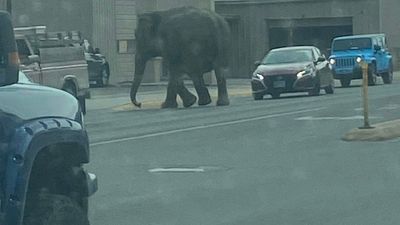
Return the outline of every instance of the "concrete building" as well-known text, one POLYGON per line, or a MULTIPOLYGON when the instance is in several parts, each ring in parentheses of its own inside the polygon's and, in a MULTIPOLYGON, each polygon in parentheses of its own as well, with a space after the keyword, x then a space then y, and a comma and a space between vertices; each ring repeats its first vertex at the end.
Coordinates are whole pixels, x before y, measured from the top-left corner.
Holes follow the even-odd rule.
MULTIPOLYGON (((374 33, 387 33, 389 45, 396 59, 400 58, 400 18, 396 15, 400 10, 400 0, 394 0, 70 0, 66 1, 54 0, 12 0, 13 14, 16 25, 47 25, 50 30, 81 30, 86 38, 90 39, 95 47, 99 47, 109 60, 112 72, 111 82, 116 83, 132 80, 134 72, 135 42, 134 32, 136 28, 137 15, 144 12, 162 10, 182 6, 191 6, 214 10, 226 18, 232 31, 231 77, 248 78, 252 73, 254 61, 259 60, 271 48, 290 45, 316 45, 327 54, 332 38, 340 35, 374 33)), ((158 70, 154 66, 150 65, 147 69, 158 70)), ((395 65, 399 65, 398 59, 395 65)))
MULTIPOLYGON (((269 49, 277 47, 295 45, 316 45, 327 54, 332 39, 337 36, 354 34, 387 33, 389 45, 396 58, 399 59, 400 51, 400 17, 396 15, 400 10, 400 1, 396 0, 249 0, 245 1, 237 0, 226 0, 224 1, 216 1, 215 10, 229 21, 231 28, 234 51, 232 55, 233 77, 249 77, 254 68, 253 62, 262 58, 269 49)), ((398 59, 395 65, 399 65, 398 59)))
POLYGON ((92 19, 93 17, 92 0, 70 0, 66 1, 52 0, 12 0, 12 13, 15 26, 23 26, 46 25, 50 31, 74 30, 78 30, 82 32, 84 36, 90 39, 93 35, 92 30, 92 19))

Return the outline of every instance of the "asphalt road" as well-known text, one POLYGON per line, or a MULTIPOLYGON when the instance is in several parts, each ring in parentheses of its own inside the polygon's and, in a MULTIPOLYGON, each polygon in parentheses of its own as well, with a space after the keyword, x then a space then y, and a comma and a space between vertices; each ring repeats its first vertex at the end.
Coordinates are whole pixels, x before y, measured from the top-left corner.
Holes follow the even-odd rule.
MULTIPOLYGON (((268 97, 262 101, 255 101, 249 96, 249 85, 231 85, 231 105, 227 107, 212 106, 170 110, 159 110, 158 106, 163 96, 164 88, 139 93, 146 108, 138 110, 124 104, 129 102, 124 88, 89 100, 86 122, 91 141, 91 163, 87 168, 99 176, 99 191, 91 198, 89 215, 93 225, 316 225, 383 225, 400 223, 400 140, 376 143, 354 142, 344 142, 340 138, 351 129, 362 125, 360 87, 356 85, 350 88, 337 88, 335 94, 310 97, 303 94, 289 95, 275 101, 268 97)), ((400 77, 398 73, 393 85, 378 85, 370 88, 370 116, 373 123, 400 118, 400 77)))

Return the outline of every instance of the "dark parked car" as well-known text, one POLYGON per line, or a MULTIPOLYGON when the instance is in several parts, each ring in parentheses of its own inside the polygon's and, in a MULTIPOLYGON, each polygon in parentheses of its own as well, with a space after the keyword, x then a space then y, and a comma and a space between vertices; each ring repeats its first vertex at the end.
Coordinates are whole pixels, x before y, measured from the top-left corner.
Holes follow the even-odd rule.
POLYGON ((89 77, 89 83, 90 85, 94 85, 100 87, 108 86, 110 77, 110 69, 109 64, 104 55, 102 55, 99 48, 93 48, 87 40, 82 40, 85 52, 85 57, 88 65, 89 77))
POLYGON ((255 100, 259 100, 263 99, 263 96, 269 94, 274 98, 279 98, 282 93, 301 92, 308 92, 311 96, 320 95, 320 89, 323 88, 327 94, 334 94, 334 80, 328 62, 317 47, 309 46, 298 46, 296 47, 289 47, 274 49, 269 52, 261 62, 256 62, 257 67, 253 74, 251 83, 253 96, 255 100))

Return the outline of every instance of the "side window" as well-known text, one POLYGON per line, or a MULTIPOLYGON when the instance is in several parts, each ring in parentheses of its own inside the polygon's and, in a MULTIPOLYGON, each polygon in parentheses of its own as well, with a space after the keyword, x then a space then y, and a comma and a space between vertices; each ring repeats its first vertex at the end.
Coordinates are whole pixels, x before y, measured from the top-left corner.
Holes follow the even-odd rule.
POLYGON ((383 47, 384 49, 388 49, 387 40, 387 38, 385 37, 382 38, 383 42, 383 47))
POLYGON ((314 61, 317 61, 320 56, 319 51, 318 53, 317 49, 313 48, 312 53, 313 51, 313 55, 314 61))
POLYGON ((317 58, 321 56, 322 56, 322 55, 319 49, 317 48, 315 48, 317 58))
POLYGON ((21 39, 17 39, 19 40, 16 40, 19 56, 22 64, 27 64, 29 62, 28 57, 30 55, 30 51, 28 46, 25 40, 21 39))
POLYGON ((378 44, 377 38, 372 38, 372 42, 374 48, 375 45, 379 45, 378 44))
POLYGON ((384 48, 383 37, 379 37, 378 40, 378 44, 383 50, 384 48))

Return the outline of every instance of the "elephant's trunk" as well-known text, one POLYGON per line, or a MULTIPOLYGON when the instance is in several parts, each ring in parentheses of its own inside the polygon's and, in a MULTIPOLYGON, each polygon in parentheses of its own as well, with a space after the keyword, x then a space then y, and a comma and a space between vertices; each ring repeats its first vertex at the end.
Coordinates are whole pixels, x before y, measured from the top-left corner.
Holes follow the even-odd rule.
POLYGON ((141 57, 136 57, 135 62, 135 72, 134 77, 131 88, 130 93, 131 102, 137 107, 141 108, 141 103, 136 100, 136 95, 143 78, 145 68, 146 64, 146 60, 142 60, 144 59, 141 57))

